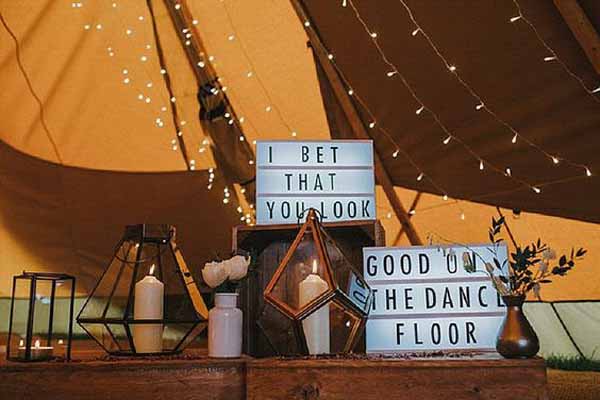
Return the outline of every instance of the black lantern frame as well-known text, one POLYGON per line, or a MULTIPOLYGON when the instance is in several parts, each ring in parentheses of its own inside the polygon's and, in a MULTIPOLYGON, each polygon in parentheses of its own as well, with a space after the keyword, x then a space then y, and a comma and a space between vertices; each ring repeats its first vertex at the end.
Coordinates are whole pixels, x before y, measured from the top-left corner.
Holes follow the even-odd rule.
POLYGON ((309 355, 309 343, 305 333, 306 324, 319 311, 325 311, 330 341, 333 337, 338 344, 326 346, 330 349, 329 353, 347 353, 353 350, 364 330, 373 299, 372 290, 363 278, 362 274, 353 264, 322 226, 315 209, 308 209, 306 221, 299 230, 297 235, 264 291, 264 299, 291 324, 296 343, 296 352, 303 355, 309 355), (289 294, 297 289, 300 293, 301 278, 307 278, 311 273, 306 263, 309 259, 313 261, 312 274, 319 276, 321 284, 328 286, 308 302, 301 300, 302 294, 289 294), (300 252, 305 252, 300 256, 296 255, 300 252), (317 274, 317 265, 321 266, 317 274))
POLYGON ((73 328, 74 300, 76 278, 68 274, 45 272, 24 272, 20 275, 13 277, 13 282, 6 356, 8 360, 29 362, 34 361, 46 361, 58 358, 63 358, 67 361, 71 359, 71 348, 73 328), (56 299, 58 290, 65 291, 68 295, 68 310, 66 345, 63 339, 58 339, 55 330, 57 323, 56 299), (17 314, 21 314, 16 308, 16 298, 21 282, 28 286, 27 307, 27 316, 24 327, 25 335, 15 333, 18 318, 17 314), (42 308, 47 308, 47 317, 45 312, 42 308))
POLYGON ((139 224, 126 226, 124 235, 117 245, 114 256, 86 301, 77 318, 77 323, 109 354, 121 356, 177 354, 189 345, 208 325, 208 309, 175 241, 175 227, 163 224, 159 225, 139 224), (162 318, 146 319, 136 318, 134 312, 136 284, 149 275, 157 278, 164 286, 163 307, 162 318), (144 326, 160 326, 162 330, 161 339, 162 346, 159 351, 141 352, 136 349, 135 336, 144 326))

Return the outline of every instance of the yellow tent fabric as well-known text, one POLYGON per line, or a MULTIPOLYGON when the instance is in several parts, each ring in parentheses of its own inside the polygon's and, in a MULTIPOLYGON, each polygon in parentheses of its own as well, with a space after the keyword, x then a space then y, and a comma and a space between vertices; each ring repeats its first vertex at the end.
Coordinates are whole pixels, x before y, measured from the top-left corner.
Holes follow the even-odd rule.
MULTIPOLYGON (((230 248, 230 228, 239 221, 238 202, 222 203, 225 179, 217 170, 213 188, 208 190, 208 168, 215 168, 208 140, 198 121, 197 86, 162 0, 152 1, 176 100, 172 103, 161 74, 146 0, 94 1, 0 0, 0 12, 18 40, 22 65, 37 96, 41 99, 49 134, 41 123, 39 108, 18 65, 15 45, 5 27, 0 27, 0 109, 4 111, 0 124, 0 204, 0 297, 9 295, 10 276, 30 266, 75 273, 88 285, 104 267, 125 223, 154 222, 178 224, 185 255, 195 267, 230 248), (197 169, 187 172, 170 112, 172 104, 185 122, 181 136, 197 169)), ((244 128, 247 139, 328 139, 330 135, 313 59, 304 30, 288 1, 263 0, 241 1, 202 0, 188 2, 208 51, 238 114, 245 117, 244 128)), ((518 240, 526 242, 542 237, 563 252, 572 245, 590 248, 590 255, 567 277, 549 285, 542 293, 544 299, 600 299, 600 284, 597 280, 600 234, 597 224, 527 213, 513 220, 510 210, 503 210, 518 240)), ((412 219, 421 236, 468 242, 485 242, 489 220, 498 213, 495 208, 466 201, 446 202, 436 195, 423 195, 412 219)), ((388 218, 391 209, 385 197, 378 192, 378 211, 386 229, 388 244, 392 244, 400 228, 395 218, 388 218)), ((416 192, 398 187, 397 192, 407 208, 411 204, 416 192)), ((399 243, 407 245, 404 236, 399 243)))

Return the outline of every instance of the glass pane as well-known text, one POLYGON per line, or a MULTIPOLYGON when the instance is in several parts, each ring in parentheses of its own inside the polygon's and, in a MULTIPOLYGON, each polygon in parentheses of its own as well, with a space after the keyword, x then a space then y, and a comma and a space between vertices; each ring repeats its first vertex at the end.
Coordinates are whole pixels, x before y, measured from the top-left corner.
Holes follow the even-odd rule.
POLYGON ((324 233, 323 236, 325 242, 328 255, 333 272, 333 279, 338 288, 355 304, 358 309, 368 314, 371 301, 371 290, 356 267, 352 264, 343 252, 329 236, 324 233))
POLYGON ((107 352, 117 352, 120 350, 115 339, 113 337, 112 333, 107 328, 104 324, 96 323, 80 323, 80 325, 86 332, 90 336, 95 339, 98 344, 107 352))
POLYGON ((311 302, 320 297, 331 289, 326 279, 325 272, 325 265, 319 256, 312 232, 307 229, 297 247, 290 250, 294 252, 285 266, 282 273, 279 277, 270 294, 277 301, 284 304, 289 307, 290 311, 296 314, 311 302))
POLYGON ((123 352, 127 352, 131 351, 131 349, 128 335, 124 324, 107 324, 108 332, 112 337, 113 342, 115 343, 119 351, 123 352))
POLYGON ((31 281, 28 279, 16 279, 14 289, 15 295, 12 312, 11 328, 11 336, 8 338, 9 342, 9 353, 10 357, 18 358, 24 358, 24 350, 27 330, 27 326, 29 306, 29 298, 31 281))
POLYGON ((199 347, 206 347, 207 345, 206 339, 198 336, 205 331, 208 325, 208 322, 201 322, 197 323, 187 335, 181 344, 179 344, 177 350, 182 350, 193 344, 199 347), (203 340, 205 345, 201 346, 197 343, 203 340))
POLYGON ((85 306, 80 313, 79 318, 101 318, 105 315, 115 318, 122 318, 124 313, 124 305, 129 292, 132 264, 124 263, 125 259, 131 262, 135 259, 136 248, 136 243, 130 240, 122 242, 108 267, 105 271, 98 284, 91 294, 89 299, 85 306))
POLYGON ((347 348, 353 339, 360 324, 360 318, 335 301, 330 301, 303 319, 302 325, 309 352, 309 354, 320 354, 339 353, 351 350, 347 348))
MULTIPOLYGON (((293 320, 287 317, 267 303, 259 317, 257 323, 259 329, 263 334, 269 346, 260 345, 260 348, 273 347, 273 353, 263 354, 259 356, 290 355, 300 354, 294 329, 293 320)), ((262 343, 263 339, 261 336, 258 343, 262 343)))

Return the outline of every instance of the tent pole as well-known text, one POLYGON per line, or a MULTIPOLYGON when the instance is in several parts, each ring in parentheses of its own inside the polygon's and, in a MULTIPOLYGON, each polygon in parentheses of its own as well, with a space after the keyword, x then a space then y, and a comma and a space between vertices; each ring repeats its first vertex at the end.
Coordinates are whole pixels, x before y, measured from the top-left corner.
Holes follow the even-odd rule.
MULTIPOLYGON (((308 36, 318 62, 326 75, 332 87, 337 101, 344 113, 351 129, 352 136, 357 139, 372 139, 368 133, 353 102, 350 98, 337 72, 328 60, 328 53, 319 37, 314 29, 309 26, 305 30, 308 36)), ((421 246, 422 242, 416 230, 410 220, 409 215, 400 200, 394 188, 393 183, 376 149, 374 150, 375 172, 377 181, 383 188, 385 193, 411 244, 421 246)), ((302 23, 309 20, 300 0, 291 0, 292 5, 302 23)))
MULTIPOLYGON (((204 62, 203 57, 207 52, 200 35, 193 22, 193 18, 185 0, 163 0, 180 42, 196 79, 199 88, 209 84, 218 89, 228 112, 231 114, 231 119, 234 123, 233 128, 244 134, 234 108, 226 93, 222 91, 217 72, 210 62, 204 62), (191 33, 191 37, 186 36, 191 33)), ((201 120, 202 127, 210 137, 213 144, 212 149, 218 167, 224 170, 224 175, 227 179, 246 187, 245 196, 249 203, 253 204, 255 191, 254 184, 254 152, 247 140, 240 141, 236 138, 240 135, 220 135, 218 124, 228 127, 227 122, 224 118, 223 121, 201 120)))
MULTIPOLYGON (((405 232, 405 230, 403 226, 401 226, 399 231, 394 240, 392 245, 396 247, 399 243, 402 236, 405 232)), ((422 195, 422 192, 417 192, 417 193, 409 209, 410 210, 414 210, 416 207, 422 195)), ((409 214, 409 219, 413 216, 409 214)))
POLYGON ((570 29, 597 73, 600 74, 600 36, 579 4, 576 0, 554 0, 555 5, 570 29))

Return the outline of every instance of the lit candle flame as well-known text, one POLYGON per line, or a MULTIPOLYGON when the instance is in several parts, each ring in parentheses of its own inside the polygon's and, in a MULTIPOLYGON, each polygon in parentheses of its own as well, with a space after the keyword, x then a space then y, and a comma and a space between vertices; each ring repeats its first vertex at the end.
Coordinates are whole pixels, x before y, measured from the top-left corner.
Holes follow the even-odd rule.
POLYGON ((149 275, 154 275, 155 265, 156 264, 152 264, 152 266, 151 266, 149 271, 149 275))
POLYGON ((24 342, 22 338, 19 343, 19 346, 22 347, 24 346, 24 342))
POLYGON ((34 347, 36 348, 40 348, 40 341, 39 339, 34 342, 34 347))

